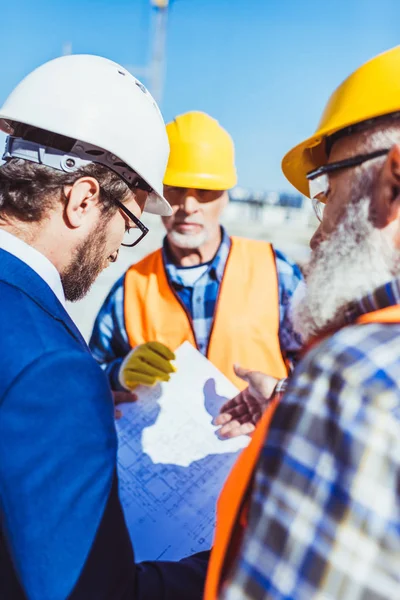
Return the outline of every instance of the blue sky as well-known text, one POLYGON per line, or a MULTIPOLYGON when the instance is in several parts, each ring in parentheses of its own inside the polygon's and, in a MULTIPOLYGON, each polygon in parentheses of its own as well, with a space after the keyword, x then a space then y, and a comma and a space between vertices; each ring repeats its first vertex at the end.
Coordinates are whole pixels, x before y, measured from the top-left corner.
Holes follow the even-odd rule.
MULTIPOLYGON (((318 0, 174 0, 170 9, 167 45, 167 70, 162 111, 166 120, 184 111, 196 109, 208 112, 226 127, 235 141, 240 184, 254 189, 292 190, 281 173, 280 162, 284 153, 314 130, 326 100, 342 79, 361 63, 378 53, 400 43, 400 1, 395 0, 337 0, 330 2, 318 0)), ((149 0, 2 0, 0 46, 0 103, 23 76, 40 64, 61 54, 64 42, 72 42, 73 53, 91 53, 103 55, 125 65, 144 65, 149 57, 149 34, 151 27, 151 12, 149 0)))

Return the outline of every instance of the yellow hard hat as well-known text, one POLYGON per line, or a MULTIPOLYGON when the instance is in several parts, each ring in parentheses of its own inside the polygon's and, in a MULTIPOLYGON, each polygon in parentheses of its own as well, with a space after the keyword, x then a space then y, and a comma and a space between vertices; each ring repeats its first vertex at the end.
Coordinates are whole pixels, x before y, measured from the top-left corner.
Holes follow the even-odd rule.
POLYGON ((332 94, 326 106, 316 131, 314 135, 292 149, 284 157, 282 163, 282 170, 288 181, 303 194, 309 197, 309 189, 306 174, 311 171, 325 164, 327 160, 325 145, 326 137, 349 126, 381 116, 400 111, 400 45, 379 55, 365 63, 350 75, 332 94))
POLYGON ((164 178, 164 185, 197 189, 220 190, 227 190, 233 187, 237 181, 234 159, 234 147, 232 139, 216 120, 202 112, 192 111, 178 116, 166 126, 170 147, 169 159, 164 178))

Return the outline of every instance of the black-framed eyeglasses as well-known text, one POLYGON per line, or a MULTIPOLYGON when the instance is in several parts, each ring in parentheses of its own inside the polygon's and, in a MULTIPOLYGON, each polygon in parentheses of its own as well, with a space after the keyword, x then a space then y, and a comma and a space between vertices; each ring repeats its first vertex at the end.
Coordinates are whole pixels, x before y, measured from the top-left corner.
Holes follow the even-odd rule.
POLYGON ((367 161, 383 156, 391 150, 389 148, 377 150, 373 152, 352 157, 339 161, 326 164, 308 173, 306 177, 309 183, 309 192, 317 218, 321 222, 323 217, 323 213, 329 192, 330 187, 329 178, 329 174, 340 170, 357 166, 367 161))
POLYGON ((134 226, 127 228, 123 241, 121 245, 125 247, 133 247, 137 245, 147 234, 150 230, 121 202, 115 199, 115 203, 124 213, 134 225, 134 226))

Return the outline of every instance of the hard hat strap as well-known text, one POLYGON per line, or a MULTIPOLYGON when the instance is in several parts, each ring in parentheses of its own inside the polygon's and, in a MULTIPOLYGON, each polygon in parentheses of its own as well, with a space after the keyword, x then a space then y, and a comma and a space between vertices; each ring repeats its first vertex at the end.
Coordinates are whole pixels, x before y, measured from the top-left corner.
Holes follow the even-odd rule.
POLYGON ((72 173, 93 163, 101 164, 113 171, 123 179, 128 184, 130 188, 137 188, 148 192, 149 193, 153 192, 152 187, 148 185, 146 181, 124 163, 116 156, 97 147, 77 140, 71 149, 68 153, 39 143, 26 140, 20 137, 8 136, 6 140, 5 151, 2 158, 7 161, 13 158, 17 158, 44 165, 57 170, 72 173))
POLYGON ((27 141, 21 138, 17 138, 9 135, 6 140, 5 150, 2 158, 5 162, 13 158, 17 158, 40 164, 59 170, 66 172, 73 172, 92 163, 93 161, 80 159, 77 155, 70 153, 67 154, 62 151, 44 146, 35 142, 27 141))

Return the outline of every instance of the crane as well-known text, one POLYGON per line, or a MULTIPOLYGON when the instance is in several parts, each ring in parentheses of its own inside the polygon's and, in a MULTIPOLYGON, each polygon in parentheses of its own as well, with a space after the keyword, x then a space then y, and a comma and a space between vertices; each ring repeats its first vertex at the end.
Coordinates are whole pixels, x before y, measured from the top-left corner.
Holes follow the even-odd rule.
MULTIPOLYGON (((134 75, 138 77, 144 77, 153 96, 159 106, 161 105, 163 94, 165 71, 166 41, 166 36, 168 13, 168 9, 173 0, 150 0, 150 4, 153 10, 151 45, 150 61, 148 65, 142 67, 130 65, 126 67, 134 75)), ((69 42, 64 42, 61 54, 65 55, 72 54, 72 44, 69 42)))
POLYGON ((164 84, 165 70, 166 44, 166 36, 168 13, 168 9, 170 4, 169 0, 150 0, 154 13, 153 26, 152 45, 149 69, 149 87, 152 94, 159 106, 162 100, 164 84))

